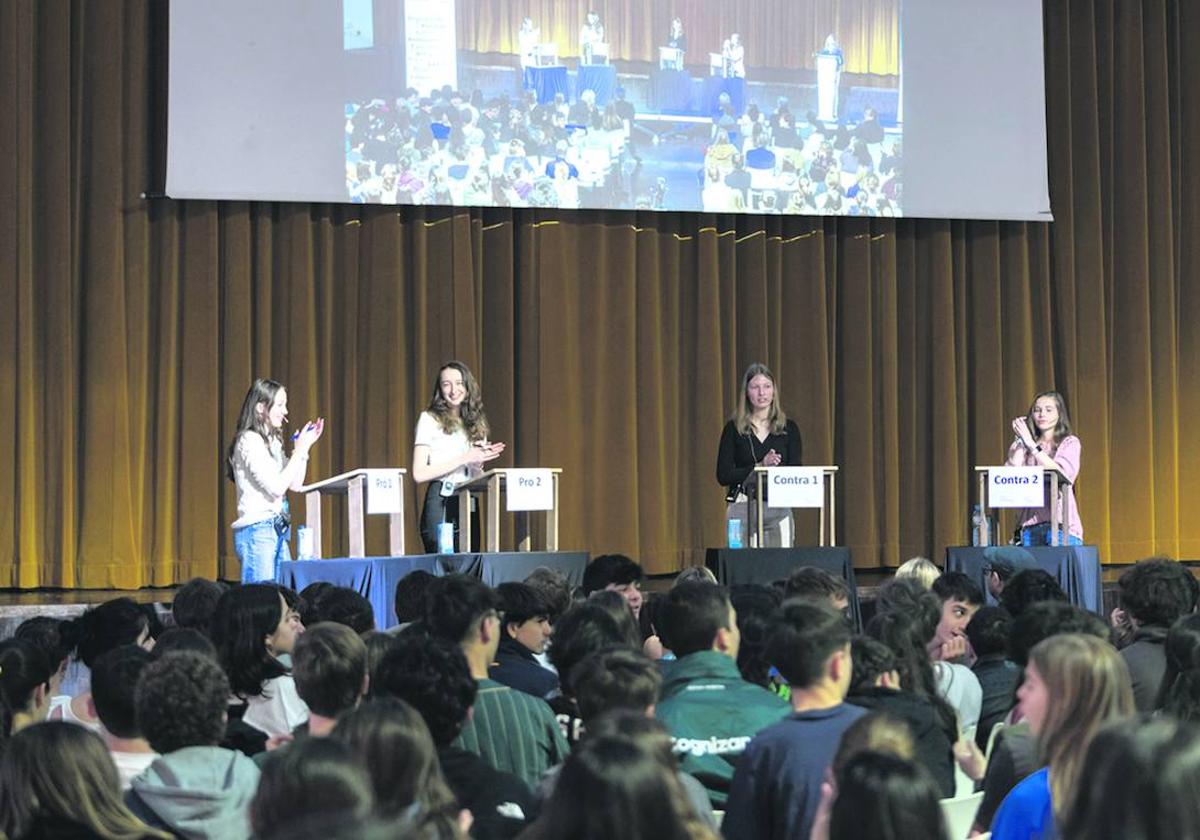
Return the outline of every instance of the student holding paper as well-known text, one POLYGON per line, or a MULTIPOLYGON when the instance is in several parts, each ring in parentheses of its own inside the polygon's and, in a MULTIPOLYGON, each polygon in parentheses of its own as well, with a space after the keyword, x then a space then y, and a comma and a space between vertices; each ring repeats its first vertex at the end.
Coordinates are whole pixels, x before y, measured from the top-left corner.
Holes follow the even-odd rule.
POLYGON ((303 485, 310 450, 323 433, 323 417, 309 422, 292 437, 295 442, 290 459, 284 457, 283 430, 288 414, 286 389, 278 382, 268 379, 256 379, 248 391, 241 407, 234 437, 227 450, 226 475, 236 485, 238 518, 232 523, 235 551, 241 563, 241 582, 274 581, 279 562, 291 559, 289 547, 290 521, 285 497, 288 490, 297 491, 303 485))
MULTIPOLYGON (((801 462, 801 437, 797 424, 787 418, 780 405, 779 394, 774 375, 763 363, 753 363, 746 370, 734 415, 725 425, 719 444, 716 475, 719 483, 727 488, 728 519, 741 519, 744 538, 750 546, 751 525, 750 508, 754 503, 754 466, 799 466, 801 462)), ((764 547, 791 547, 794 530, 790 510, 764 508, 764 547)))
MULTIPOLYGON (((428 554, 438 552, 438 527, 443 522, 452 523, 458 536, 459 502, 455 492, 457 487, 482 473, 482 465, 500 456, 506 444, 487 441, 489 429, 477 381, 464 363, 452 360, 440 368, 429 406, 421 413, 416 427, 412 466, 413 479, 419 484, 428 482, 420 524, 423 547, 428 554)), ((470 550, 465 543, 457 542, 458 551, 470 550)))
MULTIPOLYGON (((1083 543, 1082 525, 1074 497, 1073 487, 1080 468, 1081 446, 1080 439, 1073 434, 1064 399, 1056 390, 1037 394, 1026 416, 1016 418, 1011 422, 1015 437, 1009 448, 1006 463, 1010 466, 1028 466, 1060 471, 1072 485, 1061 489, 1059 518, 1060 526, 1069 510, 1071 519, 1068 536, 1060 534, 1059 545, 1079 545, 1083 543)), ((1019 538, 1023 546, 1050 545, 1050 521, 1049 492, 1047 488, 1046 501, 1040 509, 1024 509, 1019 512, 1020 522, 1019 538)))

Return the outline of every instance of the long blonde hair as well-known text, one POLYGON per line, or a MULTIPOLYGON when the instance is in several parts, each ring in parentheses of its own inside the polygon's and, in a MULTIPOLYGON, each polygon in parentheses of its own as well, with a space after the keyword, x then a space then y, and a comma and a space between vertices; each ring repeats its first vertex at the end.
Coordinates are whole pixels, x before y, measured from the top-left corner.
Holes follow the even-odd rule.
POLYGON ((1111 644, 1094 636, 1079 634, 1061 634, 1043 640, 1030 651, 1029 660, 1045 685, 1048 698, 1046 713, 1037 742, 1040 759, 1048 765, 1052 803, 1056 814, 1065 814, 1075 790, 1088 746, 1098 730, 1108 722, 1134 715, 1135 708, 1130 674, 1124 661, 1111 644))
POLYGON ((764 376, 770 380, 774 388, 773 397, 768 413, 768 423, 771 434, 782 432, 786 426, 787 418, 780 405, 780 389, 775 376, 765 364, 754 362, 747 368, 743 377, 739 396, 734 413, 734 423, 739 434, 748 434, 752 432, 751 416, 753 409, 748 398, 747 391, 751 380, 760 375, 764 376))

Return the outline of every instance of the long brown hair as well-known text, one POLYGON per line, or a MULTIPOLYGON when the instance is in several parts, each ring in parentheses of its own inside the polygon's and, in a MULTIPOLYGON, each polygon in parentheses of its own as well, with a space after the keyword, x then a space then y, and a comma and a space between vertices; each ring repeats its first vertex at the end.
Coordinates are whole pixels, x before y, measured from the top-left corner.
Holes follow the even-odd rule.
POLYGON ((284 386, 278 382, 270 379, 260 378, 254 381, 244 397, 233 436, 227 448, 226 457, 226 476, 230 481, 234 481, 233 460, 238 440, 243 432, 252 431, 258 433, 270 447, 274 440, 282 444, 282 435, 281 430, 270 428, 266 417, 280 390, 284 390, 284 386), (265 403, 267 411, 260 415, 256 407, 261 403, 265 403))
POLYGON ((11 838, 23 837, 39 818, 58 818, 79 824, 97 836, 111 840, 133 840, 143 838, 171 838, 170 834, 152 829, 140 821, 123 803, 118 775, 109 752, 99 736, 87 728, 69 722, 53 721, 35 725, 19 732, 7 742, 0 758, 0 833, 11 838))
POLYGON ((1052 803, 1056 814, 1065 814, 1077 785, 1086 751, 1097 731, 1107 722, 1132 716, 1135 712, 1130 673, 1124 661, 1112 645, 1093 636, 1081 634, 1061 634, 1043 640, 1030 651, 1029 660, 1044 683, 1048 697, 1046 716, 1037 739, 1039 757, 1049 766, 1052 803))
POLYGON ((760 375, 764 376, 770 380, 774 388, 772 403, 768 412, 768 425, 771 433, 778 433, 784 430, 787 418, 781 406, 779 384, 771 370, 764 364, 756 362, 748 366, 742 379, 741 387, 734 414, 734 423, 739 434, 748 434, 753 431, 750 419, 753 410, 748 397, 747 392, 751 380, 760 375))
POLYGON ((1054 391, 1043 391, 1034 396, 1026 416, 1026 422, 1031 433, 1036 440, 1040 435, 1034 420, 1034 409, 1038 400, 1044 397, 1048 397, 1055 400, 1058 411, 1058 422, 1053 432, 1055 447, 1068 436, 1073 434, 1072 426, 1070 422, 1065 401, 1061 393, 1054 391))
POLYGON ((443 432, 450 435, 461 425, 470 441, 486 440, 489 433, 489 427, 483 407, 481 390, 475 378, 468 367, 462 361, 452 360, 440 366, 434 383, 432 397, 426 410, 436 418, 443 432), (441 391, 441 373, 447 369, 453 369, 461 374, 466 394, 456 418, 441 391))

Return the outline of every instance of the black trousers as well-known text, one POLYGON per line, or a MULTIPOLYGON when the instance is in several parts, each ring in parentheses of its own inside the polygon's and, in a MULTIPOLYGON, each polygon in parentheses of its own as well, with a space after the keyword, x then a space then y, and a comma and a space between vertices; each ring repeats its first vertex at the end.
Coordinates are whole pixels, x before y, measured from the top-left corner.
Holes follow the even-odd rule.
POLYGON ((428 484, 423 506, 420 524, 420 530, 424 551, 430 554, 438 553, 438 527, 443 522, 451 523, 454 528, 455 544, 457 552, 470 552, 472 546, 480 545, 480 528, 478 518, 472 517, 470 540, 469 544, 463 544, 459 528, 459 498, 457 494, 441 496, 443 481, 435 480, 428 484))

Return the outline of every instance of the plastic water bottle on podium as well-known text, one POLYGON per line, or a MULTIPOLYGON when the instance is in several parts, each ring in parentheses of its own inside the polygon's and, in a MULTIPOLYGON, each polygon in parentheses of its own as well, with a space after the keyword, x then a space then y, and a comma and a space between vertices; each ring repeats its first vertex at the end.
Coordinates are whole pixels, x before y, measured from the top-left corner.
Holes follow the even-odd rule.
POLYGON ((972 546, 983 546, 989 543, 988 536, 989 524, 980 505, 974 505, 971 520, 971 542, 972 546))
POLYGON ((740 549, 744 547, 744 543, 742 531, 742 522, 741 518, 735 517, 727 519, 727 547, 733 549, 740 549))
POLYGON ((306 525, 298 526, 296 533, 297 553, 297 559, 302 561, 314 559, 313 533, 310 527, 306 525))
POLYGON ((454 523, 444 521, 439 523, 437 528, 438 538, 438 546, 439 554, 447 555, 455 553, 454 536, 454 523))

